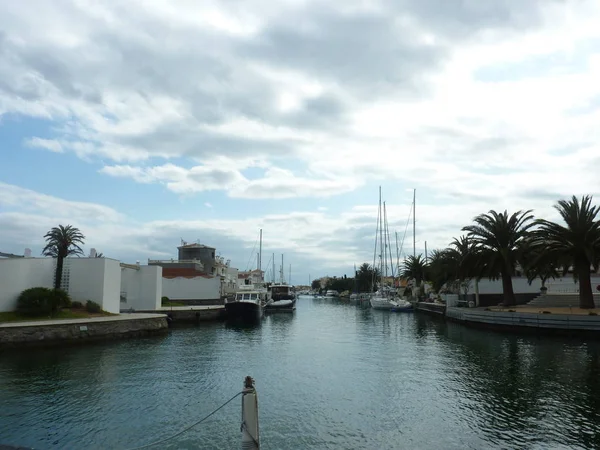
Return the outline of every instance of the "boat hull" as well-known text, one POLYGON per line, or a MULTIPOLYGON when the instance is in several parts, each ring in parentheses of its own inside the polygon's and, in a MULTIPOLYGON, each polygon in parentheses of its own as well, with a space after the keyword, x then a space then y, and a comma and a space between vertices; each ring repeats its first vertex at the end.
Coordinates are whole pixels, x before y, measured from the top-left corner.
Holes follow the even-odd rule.
POLYGON ((398 307, 399 305, 395 302, 387 298, 383 297, 374 297, 370 299, 371 308, 381 310, 391 310, 398 307))
POLYGON ((274 301, 265 305, 265 312, 293 312, 295 309, 296 299, 291 300, 282 300, 274 301))
POLYGON ((263 308, 260 304, 252 302, 236 301, 224 304, 227 316, 227 319, 249 321, 259 321, 263 316, 264 312, 263 308))

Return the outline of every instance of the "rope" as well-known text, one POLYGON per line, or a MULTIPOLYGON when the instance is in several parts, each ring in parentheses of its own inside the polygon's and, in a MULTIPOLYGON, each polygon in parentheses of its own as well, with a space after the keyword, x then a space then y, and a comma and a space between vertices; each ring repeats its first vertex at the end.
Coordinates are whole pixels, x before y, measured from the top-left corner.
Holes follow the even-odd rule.
POLYGON ((235 399, 239 396, 243 394, 243 391, 238 393, 231 398, 226 402, 216 409, 209 414, 198 421, 179 432, 174 435, 168 437, 161 440, 150 443, 139 447, 134 447, 125 450, 138 450, 150 447, 170 440, 175 438, 179 436, 185 432, 198 425, 209 418, 217 412, 235 399))

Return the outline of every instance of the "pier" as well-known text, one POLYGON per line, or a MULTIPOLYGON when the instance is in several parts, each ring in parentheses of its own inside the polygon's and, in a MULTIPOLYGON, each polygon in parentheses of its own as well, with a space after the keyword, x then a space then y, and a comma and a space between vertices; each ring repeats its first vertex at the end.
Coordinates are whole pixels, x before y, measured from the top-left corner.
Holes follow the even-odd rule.
MULTIPOLYGON (((184 306, 162 307, 156 310, 135 311, 134 313, 139 313, 162 314, 167 316, 169 321, 175 323, 181 322, 190 323, 197 323, 207 321, 213 321, 222 320, 226 318, 225 307, 222 305, 196 305, 192 306, 184 306)), ((126 311, 122 311, 122 314, 130 314, 126 311)))
POLYGON ((47 320, 23 322, 12 322, 0 324, 0 348, 23 346, 55 345, 67 342, 80 343, 85 343, 93 341, 134 337, 156 334, 166 333, 168 328, 166 314, 148 314, 134 313, 130 314, 80 319, 71 319, 47 320))

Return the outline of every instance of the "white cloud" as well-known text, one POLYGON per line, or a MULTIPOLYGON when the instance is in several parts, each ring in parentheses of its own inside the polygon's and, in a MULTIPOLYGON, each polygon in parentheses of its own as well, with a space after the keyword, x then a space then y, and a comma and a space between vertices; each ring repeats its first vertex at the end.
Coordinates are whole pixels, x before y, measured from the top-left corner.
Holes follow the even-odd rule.
POLYGON ((208 208, 213 208, 213 205, 209 202, 205 202, 204 205, 208 208))
POLYGON ((29 139, 24 143, 29 147, 45 149, 57 153, 61 153, 64 151, 61 143, 55 140, 45 139, 40 138, 34 137, 29 139))
MULTIPOLYGON (((399 188, 388 191, 390 219, 402 234, 411 197, 403 188, 417 187, 419 246, 427 239, 429 248, 445 245, 473 215, 491 209, 534 209, 542 214, 552 214, 551 204, 560 197, 600 192, 600 179, 594 174, 600 160, 600 27, 600 5, 592 0, 573 2, 425 2, 416 0, 366 2, 358 0, 334 6, 324 1, 179 2, 176 7, 168 1, 99 4, 66 0, 62 2, 3 2, 0 10, 0 112, 51 120, 53 137, 27 136, 25 145, 74 155, 101 164, 107 184, 115 177, 128 178, 142 184, 157 183, 180 195, 222 190, 228 197, 250 199, 328 197, 382 184, 399 188)), ((374 206, 355 207, 335 216, 322 207, 293 215, 270 214, 263 217, 193 222, 167 221, 140 224, 103 205, 75 204, 9 185, 0 185, 1 215, 19 237, 35 223, 35 233, 61 219, 84 224, 108 246, 113 245, 107 233, 122 234, 136 244, 122 244, 132 252, 170 252, 171 246, 156 236, 166 230, 169 234, 206 232, 218 239, 229 235, 248 243, 259 226, 271 224, 265 238, 272 244, 339 267, 369 253, 369 222, 374 206), (128 231, 134 222, 138 235, 128 231)))
MULTIPOLYGON (((217 216, 195 220, 171 220, 137 221, 109 207, 92 203, 71 201, 0 183, 0 226, 4 232, 0 235, 0 251, 18 253, 28 246, 36 254, 42 251, 44 232, 58 224, 71 224, 80 228, 86 237, 86 246, 93 247, 110 257, 130 261, 173 257, 180 238, 198 240, 216 246, 217 250, 237 267, 244 269, 258 238, 258 230, 263 228, 263 261, 267 261, 269 253, 284 253, 298 275, 349 272, 353 264, 372 261, 377 206, 375 198, 372 205, 357 205, 334 215, 323 211, 300 211, 284 214, 249 215, 243 218, 234 219, 217 216)), ((489 209, 489 201, 485 199, 473 202, 441 205, 425 202, 417 204, 417 252, 422 253, 425 240, 430 250, 447 246, 453 237, 460 235, 462 226, 468 224, 474 216, 489 209)), ((403 253, 412 254, 412 221, 408 221, 412 198, 403 203, 386 202, 387 214, 393 240, 398 232, 399 245, 404 240, 403 253)), ((530 206, 514 198, 499 198, 496 202, 498 210, 526 209, 530 206)), ((548 200, 535 212, 537 216, 557 220, 558 216, 551 206, 552 202, 548 200)))

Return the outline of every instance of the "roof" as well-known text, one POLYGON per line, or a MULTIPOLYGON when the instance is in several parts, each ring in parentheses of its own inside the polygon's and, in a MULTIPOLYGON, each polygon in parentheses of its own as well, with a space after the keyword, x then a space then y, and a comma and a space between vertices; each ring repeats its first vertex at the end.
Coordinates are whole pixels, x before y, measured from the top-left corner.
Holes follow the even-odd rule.
POLYGON ((190 244, 185 244, 178 247, 177 248, 179 249, 186 248, 205 248, 214 250, 216 248, 201 244, 196 243, 192 243, 190 244))
POLYGON ((175 278, 179 277, 190 278, 200 277, 207 278, 213 278, 213 277, 203 272, 198 271, 192 268, 167 268, 163 267, 162 276, 164 278, 175 278))

